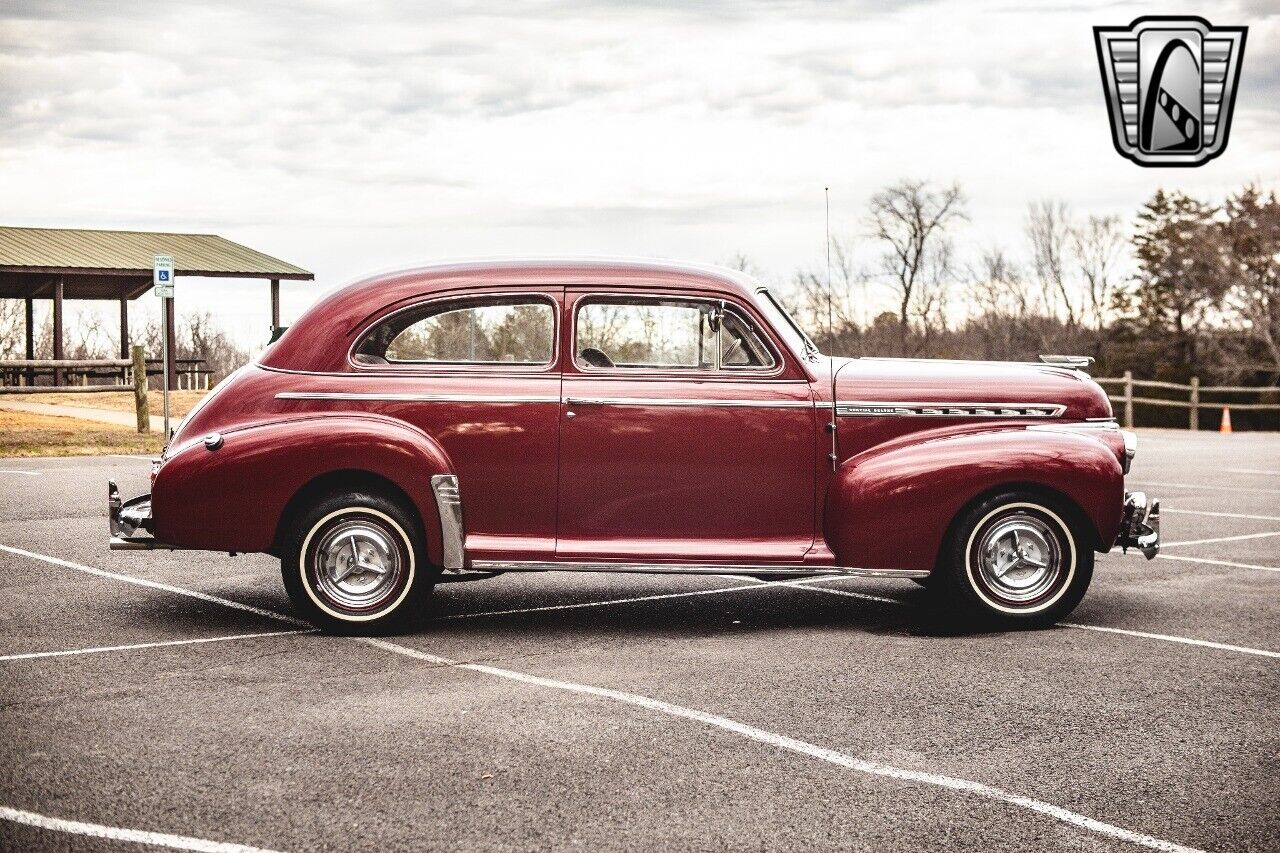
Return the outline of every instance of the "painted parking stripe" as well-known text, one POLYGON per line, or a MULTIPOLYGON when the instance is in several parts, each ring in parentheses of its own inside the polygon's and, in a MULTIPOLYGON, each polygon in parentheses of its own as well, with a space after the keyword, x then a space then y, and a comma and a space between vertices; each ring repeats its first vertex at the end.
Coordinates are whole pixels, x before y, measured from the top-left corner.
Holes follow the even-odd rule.
POLYGON ((1160 553, 1156 559, 1181 561, 1228 567, 1274 572, 1280 572, 1280 567, 1236 562, 1205 558, 1160 553))
POLYGON ((84 836, 180 850, 197 851, 204 853, 273 853, 268 850, 244 845, 151 831, 137 830, 63 819, 8 807, 0 806, 0 819, 41 829, 84 836))
POLYGON ((0 469, 0 474, 35 476, 41 476, 42 472, 14 469, 0 469))
MULTIPOLYGON (((431 621, 443 621, 516 615, 607 606, 709 595, 739 592, 773 586, 798 586, 831 578, 825 577, 778 581, 766 581, 755 578, 734 575, 729 577, 746 582, 740 586, 715 588, 681 592, 582 602, 526 608, 451 614, 435 618, 431 621)), ((848 592, 843 594, 862 599, 892 603, 900 603, 893 599, 859 593, 848 592)))
POLYGON ((1247 514, 1209 511, 1191 510, 1167 507, 1162 504, 1161 513, 1196 515, 1209 517, 1230 518, 1250 520, 1280 521, 1280 516, 1247 514))
MULTIPOLYGON (((1167 853, 1205 853, 1200 850, 1102 822, 1049 803, 970 780, 916 771, 864 760, 786 736, 773 733, 726 718, 642 696, 604 688, 554 680, 474 663, 460 663, 376 638, 353 638, 359 642, 439 665, 461 668, 535 685, 605 698, 700 722, 767 744, 868 774, 951 789, 1020 807, 1095 833, 1167 853)), ((78 827, 138 834, 142 836, 157 835, 134 830, 117 830, 92 824, 63 821, 7 808, 6 812, 78 827)), ((177 587, 156 585, 163 589, 242 609, 245 605, 177 587)), ((4 550, 79 569, 91 568, 1 545, 4 550)), ((177 849, 253 851, 244 847, 188 847, 177 849)), ((140 579, 93 569, 92 573, 129 581, 140 579)), ((167 837, 189 843, 219 844, 175 836, 167 837)), ((297 621, 283 614, 261 611, 283 620, 297 621)), ((163 843, 142 839, 139 843, 163 843)), ((124 840, 140 840, 137 836, 124 840)))
POLYGON ((1139 483, 1144 486, 1149 486, 1230 492, 1280 494, 1280 489, 1274 489, 1230 486, 1152 481, 1143 480, 1139 483))
POLYGON ((287 623, 310 627, 305 621, 284 614, 200 592, 123 574, 108 571, 11 546, 0 544, 1 551, 106 578, 186 596, 208 602, 222 605, 287 623))
POLYGON ((862 759, 785 735, 774 733, 721 716, 637 694, 589 685, 557 680, 475 663, 461 663, 376 638, 360 638, 359 641, 383 650, 425 661, 436 665, 468 670, 525 684, 607 699, 720 729, 771 746, 869 775, 945 788, 1016 806, 1051 818, 1080 829, 1151 849, 1176 853, 1203 853, 1195 848, 1118 827, 1046 802, 967 779, 907 769, 862 759))
POLYGON ((89 647, 80 649, 1 655, 0 661, 9 661, 84 655, 123 651, 127 651, 177 646, 244 640, 264 637, 285 636, 307 633, 315 633, 316 629, 298 630, 261 632, 190 639, 110 646, 89 647))
POLYGON ((1280 658, 1280 652, 1193 639, 1171 635, 1151 633, 1124 629, 1063 622, 1058 625, 1065 627, 1112 633, 1136 637, 1212 648, 1246 654, 1275 658, 1280 658))
POLYGON ((1225 469, 1227 473, 1231 473, 1257 475, 1280 476, 1280 470, 1268 469, 1229 468, 1225 469))
POLYGON ((1280 531, 1273 531, 1227 536, 1172 542, 1161 542, 1161 549, 1173 547, 1248 540, 1280 536, 1280 531))

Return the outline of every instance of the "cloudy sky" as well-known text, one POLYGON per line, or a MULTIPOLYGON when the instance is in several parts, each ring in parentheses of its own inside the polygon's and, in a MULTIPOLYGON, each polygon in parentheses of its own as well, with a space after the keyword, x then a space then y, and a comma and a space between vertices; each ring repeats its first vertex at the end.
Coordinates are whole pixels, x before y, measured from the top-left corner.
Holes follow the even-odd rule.
MULTIPOLYGON (((1267 0, 1162 5, 1082 2, 762 2, 436 2, 260 0, 8 0, 0 6, 0 221, 6 224, 215 232, 316 271, 316 285, 285 285, 285 321, 324 289, 368 272, 461 255, 623 254, 717 261, 741 252, 779 279, 822 257, 823 186, 830 186, 833 227, 859 238, 868 196, 903 176, 962 183, 969 200, 970 223, 957 236, 962 251, 998 243, 1021 252, 1021 223, 1028 200, 1061 197, 1078 213, 1131 214, 1159 185, 1217 197, 1249 180, 1280 186, 1280 4, 1267 0), (1142 169, 1115 154, 1104 107, 1091 26, 1122 25, 1151 12, 1201 14, 1216 24, 1250 26, 1236 114, 1226 155, 1199 169, 1142 169)), ((242 340, 256 340, 266 325, 266 284, 193 280, 180 296, 189 308, 213 307, 242 340)))

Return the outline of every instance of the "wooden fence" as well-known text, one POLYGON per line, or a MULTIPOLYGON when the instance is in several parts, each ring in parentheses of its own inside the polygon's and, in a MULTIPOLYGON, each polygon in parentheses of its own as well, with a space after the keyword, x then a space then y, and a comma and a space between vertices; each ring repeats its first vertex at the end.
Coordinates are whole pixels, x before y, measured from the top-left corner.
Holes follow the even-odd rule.
POLYGON ((1102 386, 1121 385, 1121 394, 1110 394, 1111 402, 1123 406, 1123 423, 1128 429, 1134 426, 1134 404, 1188 409, 1188 429, 1199 430, 1199 416, 1202 409, 1218 409, 1227 408, 1245 411, 1280 411, 1280 403, 1238 402, 1204 400, 1201 395, 1234 394, 1280 395, 1280 388, 1272 387, 1228 386, 1201 386, 1198 377, 1192 377, 1189 385, 1162 381, 1133 379, 1131 371, 1126 371, 1122 377, 1094 378, 1102 386), (1140 396, 1135 396, 1135 389, 1159 389, 1186 392, 1187 400, 1140 396))
POLYGON ((32 384, 0 385, 0 394, 69 393, 130 392, 134 393, 137 430, 140 434, 150 430, 150 418, 147 399, 148 364, 141 346, 132 346, 133 359, 99 359, 17 360, 0 362, 0 372, 17 374, 20 382, 24 379, 33 384, 35 370, 51 371, 55 381, 67 374, 82 376, 82 384, 60 385, 38 385, 32 384), (120 376, 121 384, 87 384, 89 375, 120 376))

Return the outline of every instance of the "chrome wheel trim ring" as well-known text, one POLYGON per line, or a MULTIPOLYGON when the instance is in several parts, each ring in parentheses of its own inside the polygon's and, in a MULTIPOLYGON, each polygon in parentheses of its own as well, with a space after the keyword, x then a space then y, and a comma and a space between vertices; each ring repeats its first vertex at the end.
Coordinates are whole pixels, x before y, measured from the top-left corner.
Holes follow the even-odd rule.
POLYGON ((1026 511, 1018 510, 997 519, 989 525, 979 540, 974 558, 978 561, 979 577, 991 593, 1004 601, 1014 605, 1033 602, 1053 587, 1061 576, 1063 567, 1063 555, 1057 539, 1047 522, 1026 511))
MULTIPOLYGON (((311 601, 326 614, 343 621, 368 621, 387 615, 401 604, 412 587, 416 568, 413 544, 405 530, 390 516, 369 507, 354 506, 332 512, 314 524, 303 541, 297 565, 303 587, 311 601), (331 574, 324 580, 322 569, 327 568, 318 558, 324 542, 336 539, 327 531, 321 534, 329 523, 339 518, 343 519, 334 529, 344 527, 349 521, 365 531, 376 531, 396 558, 398 569, 391 581, 367 585, 377 590, 361 605, 350 607, 339 598, 331 597, 332 586, 326 590, 326 581, 336 584, 331 574), (322 541, 314 542, 319 534, 322 541)), ((341 555, 344 549, 339 540, 331 555, 341 555)), ((352 587, 358 596, 361 584, 357 583, 352 587)), ((368 551, 364 551, 367 565, 368 551)))
POLYGON ((375 609, 392 594, 403 573, 403 561, 399 550, 381 525, 362 517, 340 520, 328 528, 317 542, 314 557, 314 576, 320 592, 339 607, 351 610, 375 609))
MULTIPOLYGON (((1039 504, 1028 502, 1016 502, 1002 505, 984 516, 972 530, 965 549, 966 574, 972 588, 983 601, 994 609, 1008 614, 1031 614, 1047 609, 1059 600, 1071 586, 1078 562, 1075 539, 1068 525, 1054 512, 1039 504), (1006 570, 999 582, 993 583, 986 570, 983 548, 1004 538, 1008 547, 1013 529, 1022 530, 1024 524, 1028 532, 1034 531, 1039 540, 1036 549, 1056 551, 1057 559, 1045 569, 1024 566, 1011 578, 1006 570)), ((1049 562, 1032 556, 1036 562, 1049 562)))

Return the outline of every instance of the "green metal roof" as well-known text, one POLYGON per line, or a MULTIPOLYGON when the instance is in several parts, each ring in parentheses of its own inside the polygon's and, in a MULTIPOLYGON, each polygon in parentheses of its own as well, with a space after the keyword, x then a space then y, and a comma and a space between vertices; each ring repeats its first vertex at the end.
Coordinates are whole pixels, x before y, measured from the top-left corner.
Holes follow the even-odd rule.
POLYGON ((314 275, 307 270, 215 235, 78 229, 30 228, 0 226, 0 273, 91 273, 99 275, 150 275, 155 254, 173 255, 175 262, 175 272, 183 275, 314 280, 314 275))

